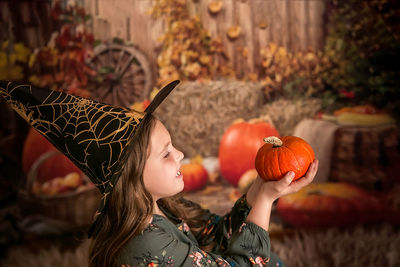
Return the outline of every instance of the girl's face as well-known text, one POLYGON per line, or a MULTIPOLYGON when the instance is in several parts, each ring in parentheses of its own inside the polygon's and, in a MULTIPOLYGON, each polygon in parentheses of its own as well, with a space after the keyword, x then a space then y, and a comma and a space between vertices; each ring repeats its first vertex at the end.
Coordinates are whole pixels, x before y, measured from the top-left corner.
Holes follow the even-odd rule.
POLYGON ((182 191, 184 186, 183 177, 180 171, 181 161, 184 157, 183 153, 175 148, 172 144, 170 134, 163 124, 157 119, 150 136, 150 143, 149 145, 150 153, 146 161, 144 168, 143 177, 145 188, 152 195, 154 202, 161 198, 172 196, 182 191))

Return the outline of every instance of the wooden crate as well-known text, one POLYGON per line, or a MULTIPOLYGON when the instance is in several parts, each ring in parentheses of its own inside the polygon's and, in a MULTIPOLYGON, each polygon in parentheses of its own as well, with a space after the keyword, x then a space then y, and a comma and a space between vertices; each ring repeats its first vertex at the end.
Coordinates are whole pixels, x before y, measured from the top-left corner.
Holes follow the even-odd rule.
POLYGON ((400 129, 393 125, 387 125, 385 126, 367 127, 345 126, 339 128, 335 134, 334 147, 333 146, 332 156, 330 180, 341 182, 347 182, 359 185, 367 189, 382 190, 387 190, 396 184, 400 184, 400 129))

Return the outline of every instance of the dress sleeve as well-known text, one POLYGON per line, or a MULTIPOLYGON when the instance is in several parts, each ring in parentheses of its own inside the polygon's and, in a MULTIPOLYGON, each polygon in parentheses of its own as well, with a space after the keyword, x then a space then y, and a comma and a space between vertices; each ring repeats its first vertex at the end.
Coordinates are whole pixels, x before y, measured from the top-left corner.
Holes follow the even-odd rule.
POLYGON ((206 210, 205 209, 204 219, 206 223, 203 230, 201 231, 195 236, 200 246, 206 246, 213 242, 215 242, 217 248, 221 250, 226 249, 233 233, 237 231, 242 224, 244 223, 251 208, 250 207, 246 200, 246 195, 242 195, 237 201, 230 212, 223 216, 219 216, 206 210))
POLYGON ((131 240, 123 250, 118 260, 118 266, 124 267, 143 266, 182 266, 186 267, 199 266, 266 266, 270 260, 270 243, 268 233, 263 229, 252 223, 243 223, 239 228, 232 236, 228 247, 223 254, 209 253, 202 250, 196 245, 192 243, 187 243, 177 240, 168 232, 156 226, 148 228, 144 234, 137 236, 131 240))

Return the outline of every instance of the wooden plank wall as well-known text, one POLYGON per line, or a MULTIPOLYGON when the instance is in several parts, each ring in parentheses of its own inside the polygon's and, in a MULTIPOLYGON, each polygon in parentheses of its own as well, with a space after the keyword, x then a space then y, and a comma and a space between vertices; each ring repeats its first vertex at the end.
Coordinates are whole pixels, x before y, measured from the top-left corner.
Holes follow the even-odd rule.
MULTIPOLYGON (((255 73, 261 63, 260 56, 260 49, 266 47, 269 42, 274 42, 292 51, 309 49, 318 49, 322 47, 324 38, 324 24, 325 0, 222 0, 223 6, 221 12, 216 15, 211 15, 208 11, 208 4, 215 0, 186 0, 190 14, 199 16, 205 28, 215 37, 219 36, 223 41, 226 53, 229 57, 229 61, 238 74, 255 73), (235 25, 241 26, 242 32, 240 37, 232 42, 226 35, 228 28, 235 25), (244 48, 248 53, 243 53, 244 48)), ((156 0, 75 0, 78 4, 82 4, 93 19, 89 26, 94 33, 96 38, 103 40, 109 40, 115 37, 121 38, 134 44, 146 54, 155 73, 157 69, 156 60, 162 45, 157 39, 164 33, 165 26, 162 20, 154 20, 148 13, 156 0)), ((0 1, 0 39, 15 38, 28 44, 32 48, 45 45, 51 34, 51 21, 49 15, 50 3, 44 0, 24 1, 0 1)))
POLYGON ((22 42, 26 45, 32 48, 36 48, 45 45, 50 38, 53 26, 50 16, 50 10, 51 6, 48 0, 22 0, 14 1, 10 0, 4 1, 0 0, 0 41, 9 40, 13 42, 22 42))
MULTIPOLYGON (((275 42, 291 51, 311 49, 319 49, 323 46, 324 32, 324 19, 325 5, 324 0, 223 0, 223 9, 216 15, 211 15, 208 11, 208 5, 212 0, 186 0, 190 14, 199 16, 205 28, 210 31, 213 37, 221 36, 229 59, 236 72, 244 74, 256 72, 260 63, 260 49, 267 46, 269 42, 275 42), (226 33, 229 27, 239 25, 242 30, 241 36, 232 42, 228 39, 226 33), (242 53, 243 49, 247 49, 247 56, 242 53)), ((93 15, 93 30, 96 37, 105 40, 115 37, 122 38, 135 44, 147 55, 152 64, 156 64, 156 59, 161 45, 156 39, 164 33, 164 26, 162 22, 153 20, 147 12, 152 6, 156 0, 84 0, 87 12, 93 15)))

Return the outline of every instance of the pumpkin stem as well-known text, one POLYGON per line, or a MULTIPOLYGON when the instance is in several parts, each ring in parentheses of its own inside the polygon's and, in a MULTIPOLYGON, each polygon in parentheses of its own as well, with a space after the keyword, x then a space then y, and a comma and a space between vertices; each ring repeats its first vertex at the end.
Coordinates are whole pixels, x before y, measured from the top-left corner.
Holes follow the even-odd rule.
POLYGON ((273 145, 273 147, 280 147, 284 144, 283 143, 278 137, 274 136, 271 136, 267 137, 263 139, 265 143, 268 143, 273 145))

